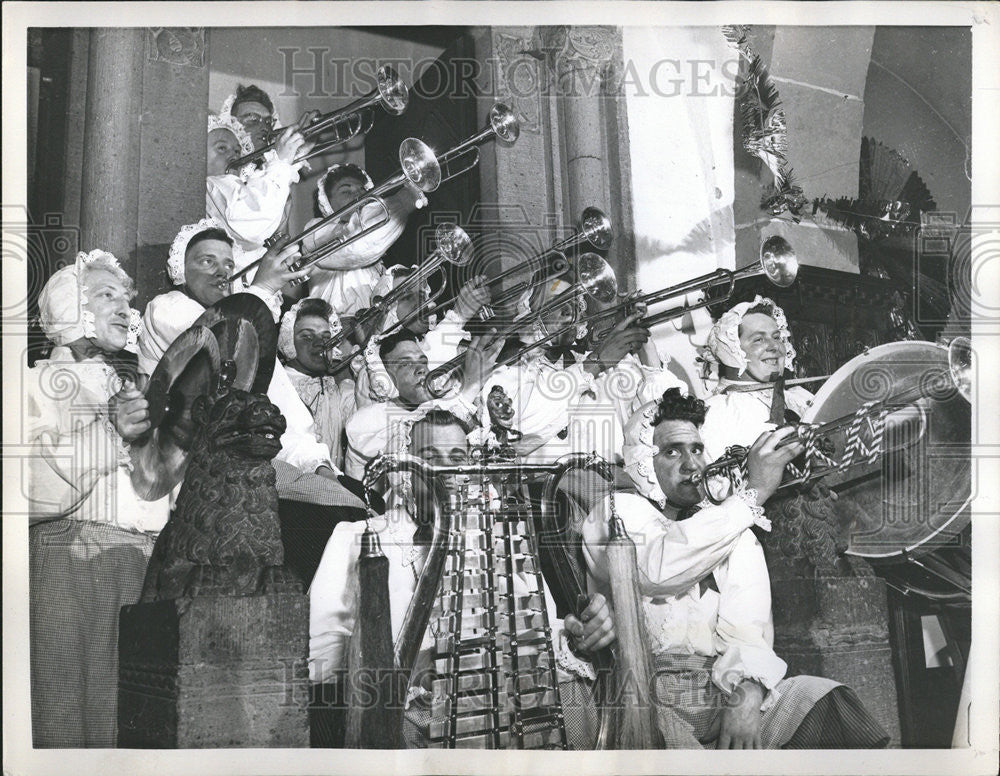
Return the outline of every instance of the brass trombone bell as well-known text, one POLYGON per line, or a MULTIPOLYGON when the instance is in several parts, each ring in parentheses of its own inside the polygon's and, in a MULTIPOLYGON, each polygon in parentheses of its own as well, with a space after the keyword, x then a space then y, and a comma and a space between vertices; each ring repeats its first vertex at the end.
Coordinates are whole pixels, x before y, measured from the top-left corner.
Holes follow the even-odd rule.
POLYGON ((494 138, 501 140, 507 144, 513 144, 519 137, 519 122, 511 109, 503 103, 495 103, 489 112, 489 123, 484 129, 436 157, 445 173, 440 182, 444 183, 470 170, 478 164, 480 159, 479 145, 494 138), (464 166, 454 171, 451 170, 451 165, 466 156, 470 159, 464 166))
POLYGON ((590 252, 580 255, 576 261, 576 267, 579 283, 587 294, 602 304, 611 303, 617 296, 617 281, 614 271, 604 258, 595 253, 590 252))
POLYGON ((607 250, 614 238, 614 233, 611 221, 603 211, 595 207, 588 207, 582 212, 580 233, 582 238, 599 250, 607 250))
MULTIPOLYGON (((299 243, 326 227, 351 216, 369 205, 377 206, 382 212, 378 220, 339 240, 333 240, 301 256, 290 268, 294 271, 305 269, 330 256, 345 247, 370 234, 388 223, 390 216, 384 197, 394 192, 408 182, 425 193, 435 190, 440 184, 440 167, 431 149, 419 140, 409 138, 401 143, 399 153, 401 171, 394 174, 371 190, 365 192, 352 202, 308 227, 289 241, 289 245, 299 243)), ((257 267, 263 259, 257 259, 232 276, 230 280, 235 281, 257 267)), ((301 280, 291 285, 297 285, 305 280, 301 280)))

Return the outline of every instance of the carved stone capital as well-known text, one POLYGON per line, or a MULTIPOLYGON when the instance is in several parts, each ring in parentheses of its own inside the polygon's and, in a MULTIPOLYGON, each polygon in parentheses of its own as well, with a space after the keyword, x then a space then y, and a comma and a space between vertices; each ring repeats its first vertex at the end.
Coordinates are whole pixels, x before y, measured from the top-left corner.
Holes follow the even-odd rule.
POLYGON ((205 29, 198 27, 180 27, 176 28, 147 28, 147 57, 150 62, 165 62, 169 64, 200 68, 205 67, 205 29))
POLYGON ((558 26, 542 28, 539 32, 540 47, 546 54, 546 60, 551 71, 556 76, 560 93, 578 96, 597 96, 590 94, 594 87, 600 87, 608 70, 612 67, 621 33, 619 28, 604 26, 558 26))

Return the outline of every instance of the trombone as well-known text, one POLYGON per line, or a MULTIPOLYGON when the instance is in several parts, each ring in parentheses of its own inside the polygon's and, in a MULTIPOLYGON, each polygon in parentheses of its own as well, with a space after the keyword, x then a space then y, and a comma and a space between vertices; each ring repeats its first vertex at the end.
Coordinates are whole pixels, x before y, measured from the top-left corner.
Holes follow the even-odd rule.
MULTIPOLYGON (((614 230, 611 221, 603 211, 595 207, 587 207, 581 215, 580 226, 573 234, 529 258, 499 273, 487 281, 487 286, 491 286, 507 278, 527 270, 532 271, 548 257, 554 254, 556 259, 550 263, 544 282, 553 280, 565 274, 569 269, 569 263, 565 256, 565 252, 586 242, 598 250, 607 250, 614 238, 614 230)), ((535 281, 518 283, 491 301, 491 306, 498 307, 510 302, 541 282, 535 281)))
MULTIPOLYGON (((582 296, 587 296, 601 303, 606 303, 614 299, 617 293, 617 281, 613 270, 603 258, 595 253, 584 253, 576 261, 577 281, 569 290, 543 303, 536 312, 523 315, 513 320, 496 335, 506 339, 527 322, 540 319, 549 313, 575 301, 582 296)), ((447 392, 446 376, 462 366, 465 354, 459 354, 443 364, 429 371, 423 380, 432 397, 439 398, 447 392)), ((496 364, 497 369, 516 363, 523 355, 554 340, 578 324, 574 323, 569 327, 562 327, 538 340, 519 349, 496 364)))
MULTIPOLYGON (((424 284, 433 273, 441 270, 447 261, 457 266, 464 266, 472 259, 471 240, 466 231, 455 223, 441 223, 435 230, 436 249, 409 276, 369 307, 358 312, 351 326, 343 328, 340 332, 321 343, 320 348, 327 353, 343 344, 349 335, 377 318, 388 314, 392 306, 424 284)), ((380 335, 386 337, 407 326, 427 311, 428 304, 435 301, 444 291, 447 285, 447 278, 445 274, 442 285, 427 301, 380 335)), ((364 347, 359 347, 343 361, 351 361, 364 347)))
MULTIPOLYGON (((293 163, 298 163, 327 152, 333 148, 369 131, 373 125, 375 116, 374 107, 378 106, 391 115, 400 115, 406 110, 409 99, 409 89, 393 68, 385 64, 376 71, 377 87, 359 99, 342 108, 322 114, 314 110, 305 112, 299 120, 300 131, 306 140, 319 139, 321 135, 333 133, 333 137, 315 146, 307 152, 295 157, 293 163)), ((283 129, 272 131, 272 140, 266 145, 227 164, 227 171, 234 172, 248 164, 260 161, 267 151, 273 150, 283 129)))
POLYGON ((738 270, 721 269, 648 294, 631 295, 616 305, 597 312, 587 317, 584 322, 592 324, 630 314, 642 306, 648 307, 678 296, 722 285, 726 286, 723 296, 704 300, 700 302, 672 308, 643 318, 641 322, 643 326, 649 328, 665 321, 679 317, 683 314, 728 300, 734 292, 736 281, 763 275, 775 286, 783 288, 791 286, 797 275, 799 264, 794 251, 788 242, 780 236, 772 236, 762 243, 758 262, 738 270))
MULTIPOLYGON (((350 244, 374 232, 389 222, 390 215, 384 198, 408 182, 425 193, 433 191, 440 185, 440 166, 430 149, 420 141, 411 138, 400 144, 399 157, 401 170, 348 204, 310 226, 290 240, 288 244, 298 243, 326 227, 362 211, 365 206, 372 205, 381 210, 381 215, 375 223, 364 226, 356 232, 318 247, 304 254, 288 268, 293 271, 305 269, 330 256, 350 244)), ((253 261, 231 277, 231 282, 239 279, 257 267, 263 258, 253 261)), ((290 283, 296 285, 306 281, 301 279, 290 283)))
MULTIPOLYGON (((436 157, 443 175, 438 183, 444 183, 470 170, 480 162, 480 152, 478 146, 487 141, 495 138, 512 145, 518 139, 520 130, 518 121, 513 112, 507 105, 498 102, 494 104, 490 110, 487 124, 484 129, 436 157), (465 166, 452 172, 451 165, 467 155, 470 160, 465 166)), ((410 137, 404 144, 418 144, 433 155, 429 148, 419 140, 410 137)))

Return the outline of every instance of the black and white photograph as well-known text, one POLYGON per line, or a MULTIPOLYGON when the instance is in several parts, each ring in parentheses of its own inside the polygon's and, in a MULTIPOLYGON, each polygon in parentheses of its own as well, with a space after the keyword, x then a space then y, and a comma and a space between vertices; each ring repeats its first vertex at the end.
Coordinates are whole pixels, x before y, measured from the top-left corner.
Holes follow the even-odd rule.
POLYGON ((398 2, 8 3, 3 6, 3 469, 4 773, 102 773, 996 773, 1000 746, 1000 470, 1000 5, 993 3, 398 2))

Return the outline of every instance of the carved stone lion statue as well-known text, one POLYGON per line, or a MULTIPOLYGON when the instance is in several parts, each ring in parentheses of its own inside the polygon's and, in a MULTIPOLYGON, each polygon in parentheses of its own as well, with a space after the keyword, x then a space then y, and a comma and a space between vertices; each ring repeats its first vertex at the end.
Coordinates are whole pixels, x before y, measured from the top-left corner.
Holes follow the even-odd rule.
POLYGON ((285 419, 266 396, 231 389, 219 396, 200 395, 193 403, 191 414, 197 432, 191 447, 191 455, 175 509, 155 545, 147 572, 141 601, 148 602, 198 596, 237 596, 261 593, 301 592, 302 585, 284 566, 274 469, 269 461, 281 450, 280 438, 285 429, 285 419))

